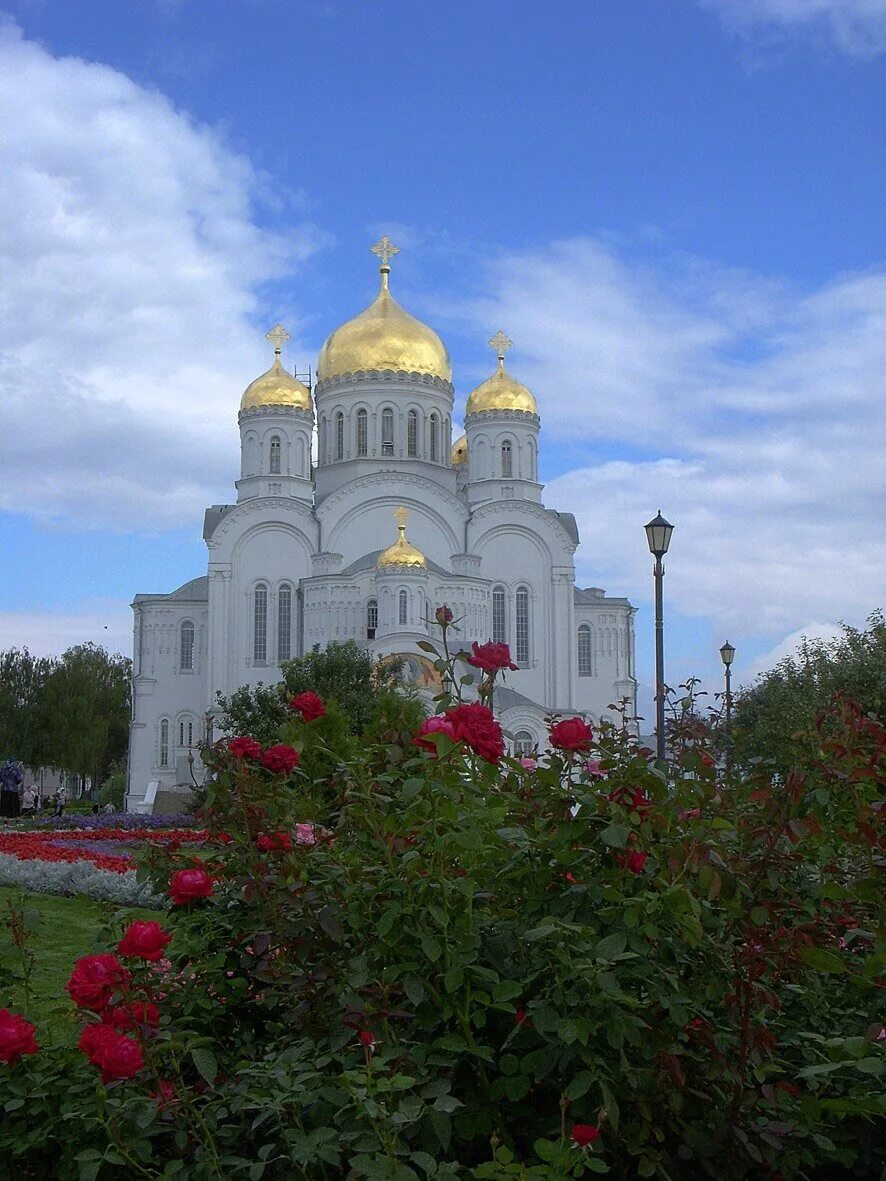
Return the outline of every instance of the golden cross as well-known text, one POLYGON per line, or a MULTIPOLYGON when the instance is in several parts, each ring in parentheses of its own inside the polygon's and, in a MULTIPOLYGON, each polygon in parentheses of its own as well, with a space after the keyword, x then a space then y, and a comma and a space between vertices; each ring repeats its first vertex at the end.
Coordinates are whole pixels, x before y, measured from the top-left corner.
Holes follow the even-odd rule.
POLYGON ((511 347, 513 342, 501 331, 500 331, 488 341, 489 345, 497 351, 498 360, 503 363, 506 350, 511 347))
POLYGON ((290 335, 278 322, 272 330, 266 333, 266 337, 274 346, 276 355, 279 356, 281 352, 283 344, 290 339, 290 335))
POLYGON ((375 254, 381 261, 383 268, 389 268, 389 260, 395 255, 400 252, 398 246, 397 248, 386 234, 381 237, 379 241, 370 248, 371 252, 375 254))
POLYGON ((406 523, 409 515, 408 510, 404 507, 401 506, 396 509, 394 514, 398 529, 401 534, 405 533, 406 523))

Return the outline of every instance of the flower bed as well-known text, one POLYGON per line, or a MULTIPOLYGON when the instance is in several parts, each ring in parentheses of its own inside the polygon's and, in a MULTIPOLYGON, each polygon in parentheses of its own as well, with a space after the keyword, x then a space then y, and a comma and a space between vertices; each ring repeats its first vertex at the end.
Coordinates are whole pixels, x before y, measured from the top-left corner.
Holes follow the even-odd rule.
POLYGON ((103 829, 109 827, 130 830, 151 829, 155 830, 192 828, 199 826, 200 822, 197 817, 190 814, 162 814, 146 815, 133 813, 91 814, 66 813, 62 816, 40 816, 35 818, 33 822, 36 827, 58 830, 77 829, 103 829))
POLYGON ((145 828, 104 827, 78 830, 75 837, 59 831, 12 831, 0 833, 0 854, 7 854, 24 861, 32 861, 72 863, 87 861, 98 869, 123 874, 131 869, 132 849, 140 844, 196 844, 204 842, 207 834, 204 830, 188 829, 170 829, 154 830, 145 828))

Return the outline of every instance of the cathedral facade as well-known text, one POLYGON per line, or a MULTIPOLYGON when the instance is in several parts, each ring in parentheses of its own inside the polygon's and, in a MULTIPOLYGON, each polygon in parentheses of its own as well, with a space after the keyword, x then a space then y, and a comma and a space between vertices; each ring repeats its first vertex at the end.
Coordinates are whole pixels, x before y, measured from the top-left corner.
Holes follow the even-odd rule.
POLYGON ((212 735, 218 694, 280 679, 279 664, 315 647, 352 638, 379 657, 404 655, 406 674, 428 698, 439 690, 436 672, 416 642, 439 637, 434 610, 445 603, 454 612, 458 643, 507 641, 517 668, 496 695, 496 711, 515 753, 545 745, 545 715, 580 713, 594 721, 620 700, 635 710, 633 606, 626 599, 575 586, 574 555, 579 539, 574 515, 544 508, 538 478, 539 414, 535 396, 505 368, 506 336, 494 336, 497 370, 466 398, 463 437, 451 442, 455 398, 449 354, 438 335, 399 306, 389 289, 390 257, 398 251, 385 236, 372 250, 381 258, 379 295, 366 310, 334 331, 322 347, 312 390, 284 369, 280 354, 288 334, 279 326, 267 334, 276 351, 273 366, 246 389, 239 408, 241 462, 235 504, 211 506, 204 516, 208 571, 168 595, 138 594, 134 600, 133 710, 127 807, 148 810, 159 791, 182 790, 190 783, 199 744, 212 735))

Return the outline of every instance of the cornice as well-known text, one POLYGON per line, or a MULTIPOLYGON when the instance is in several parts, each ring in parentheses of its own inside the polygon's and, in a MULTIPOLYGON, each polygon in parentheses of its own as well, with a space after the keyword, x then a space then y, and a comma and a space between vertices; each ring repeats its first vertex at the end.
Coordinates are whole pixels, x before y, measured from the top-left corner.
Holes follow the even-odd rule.
POLYGON ((238 413, 238 424, 250 419, 278 417, 282 415, 301 419, 313 426, 314 418, 313 411, 302 408, 283 405, 263 405, 241 409, 238 413))
POLYGON ((436 376, 414 372, 386 370, 379 371, 371 370, 341 374, 329 379, 317 381, 313 390, 315 398, 345 387, 370 383, 375 384, 422 385, 454 398, 454 387, 452 383, 436 376))
POLYGON ((481 424, 491 420, 499 419, 529 423, 540 429, 540 418, 538 414, 525 411, 507 409, 493 409, 465 414, 464 422, 465 426, 476 423, 481 424))

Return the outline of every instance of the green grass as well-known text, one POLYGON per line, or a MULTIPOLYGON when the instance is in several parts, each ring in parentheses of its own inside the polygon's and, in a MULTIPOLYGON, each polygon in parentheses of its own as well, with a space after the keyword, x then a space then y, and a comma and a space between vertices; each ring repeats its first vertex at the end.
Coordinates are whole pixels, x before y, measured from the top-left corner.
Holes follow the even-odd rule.
POLYGON ((0 1006, 22 1013, 35 1022, 44 1034, 51 1032, 53 1041, 74 1041, 80 1028, 74 1020, 74 1008, 64 988, 76 959, 82 955, 113 949, 113 943, 97 941, 105 924, 112 920, 118 929, 134 918, 162 919, 163 912, 145 909, 125 908, 80 897, 59 897, 41 894, 27 894, 16 888, 0 887, 0 1006), (29 946, 34 955, 30 1003, 27 1004, 21 976, 21 960, 12 941, 8 905, 9 901, 40 918, 29 946))

